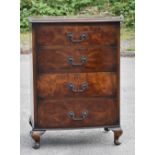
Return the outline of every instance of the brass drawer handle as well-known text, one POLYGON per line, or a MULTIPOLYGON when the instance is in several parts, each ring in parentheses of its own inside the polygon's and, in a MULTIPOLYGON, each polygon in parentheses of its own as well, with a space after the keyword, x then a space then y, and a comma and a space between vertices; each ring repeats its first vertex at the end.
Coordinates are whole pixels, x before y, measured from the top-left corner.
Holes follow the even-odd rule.
POLYGON ((67 35, 67 39, 72 42, 75 43, 79 43, 87 39, 88 38, 88 34, 87 33, 83 33, 80 35, 80 39, 75 40, 73 37, 74 37, 73 33, 71 32, 70 31, 67 35))
POLYGON ((81 88, 76 89, 75 85, 72 83, 68 83, 67 86, 71 91, 76 93, 83 92, 87 89, 88 89, 88 84, 89 83, 85 82, 81 84, 80 87, 81 88))
POLYGON ((74 58, 70 56, 70 57, 67 58, 68 64, 72 65, 73 66, 82 66, 82 65, 87 63, 87 57, 83 56, 81 56, 80 61, 82 63, 74 63, 74 58))
POLYGON ((68 113, 69 118, 73 119, 71 120, 80 121, 86 119, 88 116, 88 111, 86 111, 82 112, 80 117, 76 117, 76 114, 75 113, 71 111, 71 112, 68 113))

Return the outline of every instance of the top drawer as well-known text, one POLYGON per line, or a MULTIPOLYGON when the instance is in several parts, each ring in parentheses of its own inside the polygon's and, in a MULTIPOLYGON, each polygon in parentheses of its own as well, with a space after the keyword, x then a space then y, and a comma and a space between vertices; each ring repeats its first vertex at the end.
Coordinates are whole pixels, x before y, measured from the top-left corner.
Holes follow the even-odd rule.
POLYGON ((41 46, 64 46, 81 45, 85 46, 100 45, 111 46, 115 47, 119 42, 119 23, 114 23, 86 24, 57 24, 44 23, 40 24, 36 24, 36 26, 37 44, 41 46))

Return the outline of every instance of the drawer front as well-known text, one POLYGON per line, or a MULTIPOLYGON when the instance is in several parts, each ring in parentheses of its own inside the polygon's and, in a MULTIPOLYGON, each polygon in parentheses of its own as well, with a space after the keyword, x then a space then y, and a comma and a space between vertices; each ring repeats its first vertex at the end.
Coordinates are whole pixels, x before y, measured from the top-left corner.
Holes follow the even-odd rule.
POLYGON ((96 73, 74 73, 54 74, 46 74, 38 75, 37 82, 37 94, 38 98, 55 98, 74 97, 88 97, 107 96, 112 97, 116 95, 116 85, 117 87, 116 80, 116 74, 111 72, 98 72, 96 73))
POLYGON ((97 45, 97 44, 111 46, 115 46, 118 44, 119 34, 119 23, 106 23, 102 24, 66 24, 60 25, 62 24, 39 24, 36 26, 36 30, 37 40, 38 45, 46 46, 50 45, 55 46, 70 46, 79 44, 84 46, 97 45))
POLYGON ((68 72, 89 72, 94 71, 92 72, 103 71, 107 71, 111 72, 116 70, 117 62, 117 48, 104 48, 100 47, 92 48, 84 48, 84 49, 68 47, 69 48, 49 49, 42 49, 38 50, 37 55, 37 70, 39 73, 68 72))
POLYGON ((75 99, 61 100, 55 100, 37 101, 39 102, 38 107, 38 121, 37 126, 40 128, 64 128, 85 127, 106 126, 115 125, 119 124, 119 111, 118 106, 115 99, 99 99, 95 98, 97 99, 79 99, 73 100, 75 99))

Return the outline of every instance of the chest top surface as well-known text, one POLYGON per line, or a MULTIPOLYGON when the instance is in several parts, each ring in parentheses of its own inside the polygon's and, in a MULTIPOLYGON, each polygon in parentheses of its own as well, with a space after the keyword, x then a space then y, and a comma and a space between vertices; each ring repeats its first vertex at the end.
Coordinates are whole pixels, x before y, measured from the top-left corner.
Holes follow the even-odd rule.
POLYGON ((86 16, 88 17, 84 16, 33 16, 28 18, 29 20, 29 22, 34 23, 96 23, 111 22, 122 22, 123 20, 123 16, 108 17, 98 16, 86 16))

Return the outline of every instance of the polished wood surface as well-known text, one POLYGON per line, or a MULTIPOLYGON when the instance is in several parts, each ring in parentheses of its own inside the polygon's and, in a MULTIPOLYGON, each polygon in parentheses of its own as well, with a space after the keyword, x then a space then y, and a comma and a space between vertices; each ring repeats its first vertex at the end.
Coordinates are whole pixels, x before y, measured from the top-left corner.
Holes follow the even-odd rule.
POLYGON ((114 125, 118 123, 119 119, 118 107, 116 103, 116 100, 112 99, 104 98, 97 98, 93 99, 77 99, 53 100, 39 100, 38 103, 38 126, 36 127, 45 128, 64 128, 83 127, 103 126, 105 125, 114 125), (83 120, 73 120, 69 118, 68 113, 71 112, 71 111, 75 113, 77 117, 81 117, 81 113, 85 111, 88 111, 88 117, 83 120))
POLYGON ((96 73, 74 73, 54 74, 43 74, 38 76, 37 81, 37 96, 40 98, 55 98, 74 97, 95 97, 106 96, 110 96, 112 97, 116 95, 116 74, 111 72, 98 72, 96 73), (68 88, 68 84, 71 83, 75 85, 76 89, 80 88, 80 86, 85 82, 89 83, 88 84, 88 88, 82 92, 74 92, 68 88))
POLYGON ((102 23, 104 24, 100 24, 96 25, 97 24, 84 25, 86 24, 82 25, 72 24, 68 25, 54 24, 37 24, 35 25, 36 29, 37 41, 38 46, 45 46, 49 45, 56 46, 68 46, 80 44, 80 46, 85 46, 102 45, 115 47, 116 46, 118 42, 117 37, 118 35, 119 23, 102 23), (88 34, 88 38, 84 40, 79 43, 74 43, 66 38, 68 33, 72 33, 73 35, 73 39, 75 40, 79 40, 80 36, 84 33, 88 34))
POLYGON ((105 47, 90 47, 84 48, 80 46, 74 47, 70 46, 72 47, 58 48, 43 47, 37 50, 37 69, 38 73, 52 73, 56 72, 56 73, 60 72, 64 73, 69 72, 94 72, 101 71, 105 72, 110 71, 116 71, 117 67, 117 63, 116 59, 117 55, 117 48, 105 47), (81 60, 82 57, 84 57, 87 59, 86 63, 82 63, 81 60), (71 56, 73 59, 73 64, 68 63, 68 61, 71 56))
POLYGON ((56 128, 74 128, 97 127, 103 127, 114 132, 114 144, 119 145, 119 138, 123 132, 120 127, 120 21, 123 19, 113 18, 72 18, 52 17, 34 18, 29 18, 32 23, 32 45, 33 67, 33 108, 34 110, 31 122, 32 127, 35 131, 32 137, 36 141, 37 147, 40 142, 40 136, 36 133, 40 130, 56 128))
POLYGON ((94 98, 106 97, 115 98, 118 102, 114 103, 119 106, 119 52, 120 44, 119 46, 120 22, 87 23, 83 23, 79 24, 73 23, 45 23, 39 22, 33 24, 34 33, 35 37, 35 44, 36 49, 34 50, 35 64, 35 73, 36 77, 34 81, 35 85, 36 101, 35 116, 37 122, 39 120, 38 115, 38 104, 39 100, 63 99, 76 98, 74 99, 85 98, 94 98), (67 38, 67 34, 72 32, 73 36, 73 40, 79 40, 82 33, 88 33, 88 38, 81 41, 77 43, 73 42, 67 38), (88 88, 81 92, 75 92, 68 88, 69 83, 73 84, 77 90, 81 88, 79 87, 85 82, 87 82, 88 88), (68 57, 72 57, 75 64, 81 64, 80 59, 83 55, 87 58, 87 62, 81 65, 75 66, 68 63, 68 57))

